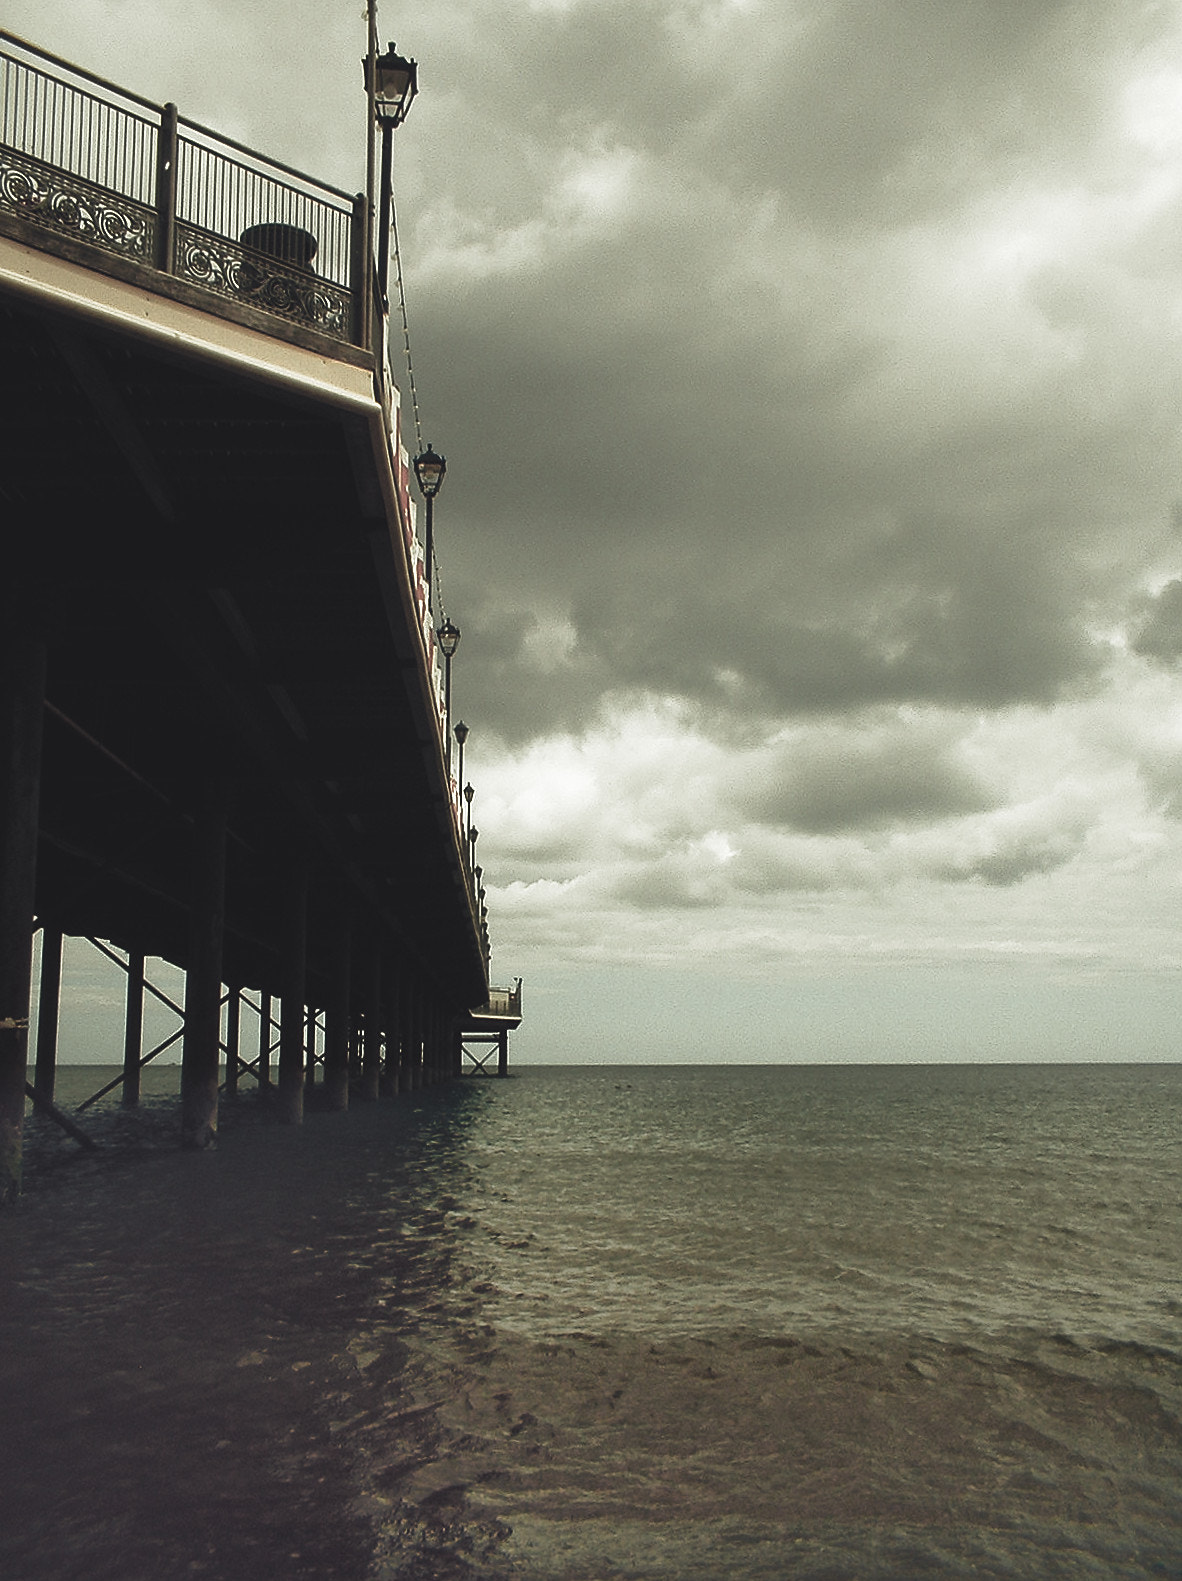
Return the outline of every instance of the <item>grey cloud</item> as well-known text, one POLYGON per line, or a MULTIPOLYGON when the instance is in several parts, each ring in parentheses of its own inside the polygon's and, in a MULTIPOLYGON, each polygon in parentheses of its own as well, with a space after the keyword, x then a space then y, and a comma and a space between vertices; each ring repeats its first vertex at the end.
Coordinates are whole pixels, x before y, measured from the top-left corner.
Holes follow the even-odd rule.
POLYGON ((1167 583, 1155 597, 1145 600, 1136 618, 1136 627, 1131 644, 1135 652, 1166 666, 1177 666, 1182 659, 1182 580, 1175 579, 1167 583))
POLYGON ((933 870, 937 876, 952 879, 975 879, 991 886, 1008 888, 1033 875, 1048 873, 1070 862, 1082 848, 1085 832, 1079 828, 1025 831, 1003 839, 991 850, 962 860, 935 864, 933 870))
POLYGON ((812 733, 780 747, 776 761, 765 767, 756 782, 738 794, 738 803, 749 818, 814 834, 829 834, 849 830, 875 830, 908 823, 927 822, 984 811, 997 805, 997 797, 958 756, 956 743, 949 740, 947 731, 896 727, 875 730, 830 729, 812 733))
POLYGON ((1029 4, 1015 0, 964 6, 917 0, 874 6, 850 1, 812 7, 813 25, 779 54, 774 72, 766 69, 745 141, 741 116, 737 154, 749 176, 761 170, 814 220, 839 228, 908 223, 962 203, 987 170, 995 173, 1047 163, 1093 139, 1107 32, 1111 31, 1104 4, 1029 4))
POLYGON ((717 874, 695 864, 685 855, 672 854, 646 865, 633 867, 616 876, 607 887, 608 896, 614 902, 642 910, 683 909, 697 910, 715 905, 723 897, 724 887, 717 874))

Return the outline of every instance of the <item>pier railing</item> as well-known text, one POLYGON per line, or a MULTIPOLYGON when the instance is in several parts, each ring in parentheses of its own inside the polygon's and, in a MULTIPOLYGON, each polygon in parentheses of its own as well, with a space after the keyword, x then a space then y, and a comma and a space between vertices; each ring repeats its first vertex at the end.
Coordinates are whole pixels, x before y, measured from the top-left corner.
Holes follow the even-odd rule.
POLYGON ((364 199, 354 198, 180 116, 173 105, 157 106, 0 30, 0 212, 131 263, 146 266, 270 318, 310 329, 344 343, 361 344, 365 336, 361 299, 373 276, 366 264, 364 199))
POLYGON ((489 1015, 503 1017, 521 1017, 522 989, 520 978, 512 988, 490 987, 487 1006, 482 1007, 489 1015))

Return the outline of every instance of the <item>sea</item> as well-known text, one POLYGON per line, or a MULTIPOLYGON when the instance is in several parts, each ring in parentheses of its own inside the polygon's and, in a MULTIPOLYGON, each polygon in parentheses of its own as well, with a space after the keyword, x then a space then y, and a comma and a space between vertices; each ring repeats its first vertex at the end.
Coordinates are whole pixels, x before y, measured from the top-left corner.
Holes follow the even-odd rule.
MULTIPOLYGON (((517 1067, 507 1080, 478 1077, 282 1127, 254 1093, 224 1103, 218 1150, 187 1154, 176 1147, 176 1072, 154 1070, 138 1113, 106 1100, 78 1117, 103 1145, 90 1153, 31 1118, 26 1195, 0 1218, 0 1574, 8 1581, 829 1581, 1139 1581, 1182 1576, 1182 1065, 1031 1065, 517 1067)), ((102 1071, 62 1068, 57 1092, 64 1108, 101 1084, 102 1071)))

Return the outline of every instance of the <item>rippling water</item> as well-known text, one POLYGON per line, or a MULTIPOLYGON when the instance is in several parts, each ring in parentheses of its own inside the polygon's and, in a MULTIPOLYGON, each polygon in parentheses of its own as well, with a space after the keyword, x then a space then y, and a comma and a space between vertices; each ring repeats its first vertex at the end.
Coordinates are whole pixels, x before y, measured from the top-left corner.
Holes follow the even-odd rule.
POLYGON ((4 1397, 10 1408, 0 1454, 0 1572, 21 1581, 305 1578, 713 1581, 911 1581, 917 1577, 1141 1578, 1182 1576, 1181 1067, 956 1067, 533 1069, 343 1116, 313 1115, 301 1133, 276 1127, 249 1101, 230 1115, 216 1156, 176 1154, 159 1108, 132 1122, 109 1112, 107 1153, 92 1161, 44 1144, 25 1204, 0 1225, 4 1397))

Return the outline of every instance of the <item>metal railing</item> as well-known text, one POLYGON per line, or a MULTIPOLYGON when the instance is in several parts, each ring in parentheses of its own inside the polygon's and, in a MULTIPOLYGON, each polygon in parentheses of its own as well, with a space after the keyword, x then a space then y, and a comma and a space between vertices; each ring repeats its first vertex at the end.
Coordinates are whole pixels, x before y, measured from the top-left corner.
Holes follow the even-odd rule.
POLYGON ((511 1017, 521 1017, 522 984, 519 978, 513 988, 489 987, 487 1005, 483 1008, 486 1013, 496 1016, 511 1017))
POLYGON ((364 203, 177 115, 174 105, 157 106, 0 30, 0 211, 166 273, 240 304, 347 342, 364 343, 366 336, 359 300, 373 275, 365 266, 364 203))

